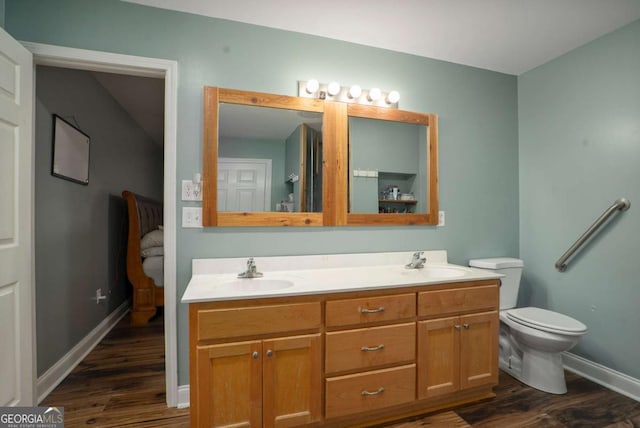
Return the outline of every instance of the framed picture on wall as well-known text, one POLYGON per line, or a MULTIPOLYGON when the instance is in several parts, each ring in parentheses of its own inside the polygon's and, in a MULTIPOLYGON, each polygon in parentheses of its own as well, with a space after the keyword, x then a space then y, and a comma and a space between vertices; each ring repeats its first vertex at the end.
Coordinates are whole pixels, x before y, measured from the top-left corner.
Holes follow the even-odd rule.
POLYGON ((76 127, 59 116, 55 114, 53 116, 53 145, 52 168, 52 175, 61 178, 85 185, 89 184, 89 167, 90 137, 76 127))

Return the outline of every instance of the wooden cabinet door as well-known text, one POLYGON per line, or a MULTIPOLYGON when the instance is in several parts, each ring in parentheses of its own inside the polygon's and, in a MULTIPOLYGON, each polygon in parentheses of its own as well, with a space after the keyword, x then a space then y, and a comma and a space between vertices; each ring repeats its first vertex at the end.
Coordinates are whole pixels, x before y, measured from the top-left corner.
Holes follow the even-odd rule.
POLYGON ((258 427, 262 425, 262 353, 261 341, 250 341, 197 347, 197 407, 198 411, 197 420, 197 427, 258 427))
POLYGON ((498 384, 498 340, 499 318, 498 311, 479 313, 460 317, 461 332, 460 336, 461 368, 461 389, 490 384, 498 384))
POLYGON ((418 399, 429 398, 451 393, 459 390, 460 372, 460 365, 459 316, 418 322, 418 399))
POLYGON ((320 334, 307 335, 272 339, 263 341, 263 406, 264 412, 263 428, 284 427, 304 425, 321 420, 321 379, 322 375, 321 360, 321 345, 320 334))

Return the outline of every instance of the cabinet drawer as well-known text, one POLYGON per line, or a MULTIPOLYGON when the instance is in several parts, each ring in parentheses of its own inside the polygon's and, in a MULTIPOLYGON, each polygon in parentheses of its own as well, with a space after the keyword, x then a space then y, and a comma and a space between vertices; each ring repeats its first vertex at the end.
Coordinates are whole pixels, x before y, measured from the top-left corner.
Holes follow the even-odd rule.
POLYGON ((197 316, 197 337, 199 341, 203 340, 236 337, 303 330, 319 328, 321 324, 320 302, 304 303, 221 309, 199 310, 197 316))
POLYGON ((415 323, 404 324, 327 333, 326 336, 325 371, 329 373, 362 368, 367 368, 386 364, 414 362, 415 356, 415 323))
POLYGON ((499 294, 498 285, 493 285, 481 286, 443 290, 428 291, 419 293, 418 298, 418 316, 451 314, 471 311, 496 309, 499 304, 499 294))
POLYGON ((329 301, 326 304, 326 323, 327 327, 362 324, 410 318, 415 316, 415 294, 404 294, 402 295, 396 295, 353 299, 329 301))
POLYGON ((326 379, 326 418, 330 418, 379 409, 413 401, 415 397, 415 363, 406 366, 332 378, 326 379))

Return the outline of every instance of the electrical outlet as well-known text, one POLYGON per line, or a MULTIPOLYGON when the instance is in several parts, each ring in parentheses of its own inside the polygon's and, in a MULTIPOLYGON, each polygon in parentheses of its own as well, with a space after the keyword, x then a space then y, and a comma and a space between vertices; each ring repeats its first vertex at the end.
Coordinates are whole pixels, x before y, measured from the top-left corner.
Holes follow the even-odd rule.
POLYGON ((445 226, 445 212, 443 211, 439 211, 438 214, 438 226, 441 227, 445 226))
POLYGON ((191 180, 182 180, 182 201, 202 201, 202 195, 201 184, 196 184, 191 180))
POLYGON ((101 288, 97 288, 99 289, 96 289, 96 297, 95 295, 96 304, 98 304, 103 300, 107 300, 107 296, 103 295, 102 296, 102 292, 101 288))
POLYGON ((202 207, 182 207, 182 228, 202 228, 202 207))

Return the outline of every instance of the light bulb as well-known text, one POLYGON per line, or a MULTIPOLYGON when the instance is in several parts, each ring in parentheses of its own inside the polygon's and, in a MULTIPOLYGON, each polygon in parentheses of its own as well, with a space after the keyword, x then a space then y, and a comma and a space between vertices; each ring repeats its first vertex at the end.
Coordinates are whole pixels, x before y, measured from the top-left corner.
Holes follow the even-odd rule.
POLYGON ((318 91, 319 87, 319 83, 316 79, 312 79, 308 81, 307 81, 306 85, 306 89, 305 87, 307 93, 312 94, 318 91))
POLYGON ((354 85, 350 87, 349 92, 349 97, 353 99, 356 99, 360 97, 362 93, 362 90, 360 86, 358 85, 354 85))
POLYGON ((398 102, 400 98, 400 94, 397 91, 393 90, 387 95, 387 103, 392 104, 394 104, 398 102))
POLYGON ((379 88, 373 88, 369 90, 368 97, 367 97, 369 101, 373 102, 377 101, 380 97, 381 96, 381 92, 379 88))
POLYGON ((333 81, 329 83, 327 87, 327 91, 329 95, 333 96, 337 95, 340 91, 340 85, 335 81, 333 81))

